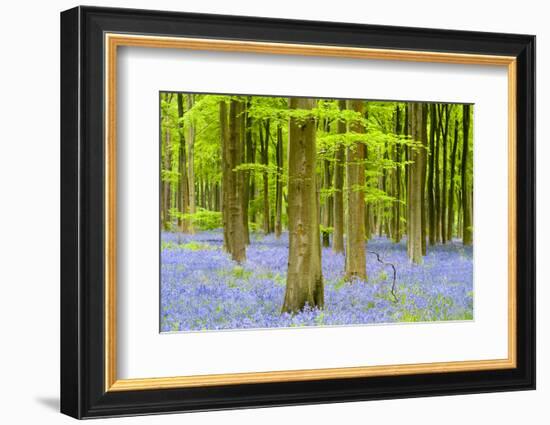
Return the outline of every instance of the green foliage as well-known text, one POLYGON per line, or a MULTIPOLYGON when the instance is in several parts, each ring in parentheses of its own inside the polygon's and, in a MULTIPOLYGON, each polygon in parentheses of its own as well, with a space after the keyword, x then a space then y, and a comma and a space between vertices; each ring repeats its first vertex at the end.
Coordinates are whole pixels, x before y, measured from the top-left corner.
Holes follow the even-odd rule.
POLYGON ((182 213, 174 209, 170 209, 171 216, 176 219, 184 220, 190 223, 194 229, 199 230, 212 230, 217 229, 222 227, 222 216, 221 212, 207 210, 202 208, 198 208, 198 210, 194 214, 188 213, 182 213))
POLYGON ((329 234, 329 235, 333 233, 334 229, 333 227, 329 227, 321 225, 320 226, 320 233, 323 234, 329 234))
MULTIPOLYGON (((163 223, 165 229, 175 229, 176 220, 188 220, 197 230, 221 227, 221 213, 209 210, 221 208, 219 196, 222 185, 222 162, 220 120, 220 103, 237 100, 243 103, 246 122, 242 144, 251 143, 253 153, 243 156, 244 162, 232 171, 244 174, 255 191, 250 194, 248 206, 249 226, 252 231, 260 230, 264 212, 264 195, 263 178, 267 175, 271 223, 275 213, 277 179, 282 183, 283 200, 282 217, 283 226, 287 224, 288 126, 290 118, 302 123, 313 118, 316 125, 317 170, 321 209, 327 207, 337 191, 334 186, 334 170, 336 166, 346 167, 346 157, 361 145, 365 146, 365 157, 357 162, 364 165, 365 185, 356 185, 350 190, 363 192, 366 204, 376 206, 376 217, 390 218, 393 213, 391 207, 398 203, 404 206, 397 220, 406 228, 405 200, 407 191, 405 178, 412 151, 426 150, 428 158, 435 154, 419 141, 412 139, 405 122, 407 102, 365 101, 363 113, 341 108, 339 99, 317 99, 315 108, 309 110, 289 109, 289 99, 284 97, 195 94, 182 94, 183 111, 178 111, 178 93, 164 93, 160 94, 161 130, 161 164, 160 177, 163 185, 168 184, 170 197, 163 223), (191 188, 196 194, 198 211, 192 215, 182 213, 182 173, 181 162, 189 163, 191 153, 195 187, 191 188), (398 169, 400 173, 401 189, 398 200, 392 185, 398 169), (282 167, 277 167, 277 137, 282 136, 282 167), (260 151, 260 139, 264 140, 268 148, 267 165, 260 151), (202 202, 200 196, 205 189, 211 198, 208 203, 202 202), (188 137, 192 128, 194 136, 193 152, 191 152, 188 137), (365 129, 360 134, 349 130, 359 124, 365 129), (337 164, 337 153, 344 151, 344 161, 337 164), (324 172, 328 165, 330 180, 326 184, 324 172), (211 200, 214 189, 218 198, 215 206, 211 200), (397 107, 401 113, 397 121, 397 107)), ((463 107, 451 106, 447 108, 449 121, 447 151, 449 165, 455 126, 458 130, 454 183, 455 217, 459 214, 458 205, 462 190, 461 167, 463 107)), ((470 108, 471 121, 469 141, 473 151, 473 108, 470 108)), ((441 183, 441 188, 449 188, 452 173, 447 168, 446 181, 441 183)), ((466 171, 473 176, 473 155, 469 155, 466 171)), ((428 118, 425 131, 429 135, 432 124, 428 118)), ((440 148, 439 168, 443 160, 440 148)), ((348 192, 344 186, 344 199, 348 192)))
POLYGON ((216 248, 206 243, 202 243, 195 241, 191 241, 187 243, 177 243, 168 241, 163 241, 161 244, 161 250, 175 250, 179 249, 184 250, 194 251, 215 250, 216 248))

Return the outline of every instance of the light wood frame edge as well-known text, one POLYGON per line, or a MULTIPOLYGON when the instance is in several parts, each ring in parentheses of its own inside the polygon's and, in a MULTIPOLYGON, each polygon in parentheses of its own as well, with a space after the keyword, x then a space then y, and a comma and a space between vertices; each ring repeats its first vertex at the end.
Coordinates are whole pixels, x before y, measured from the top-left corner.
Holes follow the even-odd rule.
POLYGON ((517 334, 516 310, 517 306, 516 291, 516 213, 516 58, 511 56, 501 56, 470 54, 331 46, 208 39, 168 37, 106 33, 105 41, 105 236, 105 391, 127 391, 260 383, 400 375, 505 369, 515 368, 517 364, 516 342, 517 334), (506 66, 508 75, 508 277, 508 358, 502 359, 354 367, 223 374, 167 377, 163 378, 117 379, 116 364, 116 149, 116 100, 117 50, 118 46, 125 46, 277 54, 418 62, 506 66))

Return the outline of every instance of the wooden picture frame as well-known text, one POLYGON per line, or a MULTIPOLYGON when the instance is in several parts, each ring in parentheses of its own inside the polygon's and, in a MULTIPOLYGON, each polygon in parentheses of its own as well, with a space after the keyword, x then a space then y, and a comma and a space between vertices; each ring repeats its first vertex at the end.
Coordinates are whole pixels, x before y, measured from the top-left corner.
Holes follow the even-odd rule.
POLYGON ((77 418, 315 403, 530 389, 535 387, 535 42, 534 36, 318 22, 121 9, 78 7, 61 13, 61 201, 61 412, 77 418), (116 57, 119 46, 142 46, 164 48, 388 60, 410 62, 480 64, 508 67, 509 192, 508 325, 508 359, 303 370, 137 379, 117 379, 116 364, 116 160, 116 57))

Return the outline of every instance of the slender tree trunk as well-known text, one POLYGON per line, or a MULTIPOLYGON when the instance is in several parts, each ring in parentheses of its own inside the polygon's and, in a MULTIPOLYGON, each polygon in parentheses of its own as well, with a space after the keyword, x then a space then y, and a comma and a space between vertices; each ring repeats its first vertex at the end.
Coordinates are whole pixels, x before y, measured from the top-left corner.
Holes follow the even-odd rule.
MULTIPOLYGON (((269 177, 267 169, 262 173, 263 179, 263 229, 265 234, 270 234, 270 214, 269 191, 269 177)), ((266 169, 269 164, 269 146, 270 128, 270 124, 269 119, 265 124, 265 137, 262 136, 262 123, 259 124, 260 143, 260 147, 262 160, 262 164, 266 166, 266 169)))
MULTIPOLYGON (((306 304, 322 308, 324 304, 324 293, 321 263, 321 251, 318 213, 319 201, 317 194, 316 173, 316 162, 315 123, 314 119, 298 120, 290 117, 289 131, 288 156, 288 208, 289 230, 289 249, 286 291, 282 311, 294 313, 303 309, 306 304)), ((310 110, 315 107, 315 100, 306 98, 289 98, 290 109, 299 109, 310 110)))
MULTIPOLYGON (((401 160, 401 147, 399 143, 397 143, 394 148, 394 159, 396 166, 394 171, 392 191, 395 198, 393 205, 393 210, 392 214, 393 220, 393 240, 396 244, 401 240, 400 229, 400 213, 401 183, 400 184, 401 176, 401 168, 400 164, 401 160)), ((395 122, 395 134, 399 135, 401 131, 400 112, 399 104, 396 105, 395 122)))
MULTIPOLYGON (((162 204, 163 208, 162 210, 163 214, 162 221, 164 229, 168 230, 171 226, 170 207, 170 200, 171 186, 168 180, 163 179, 163 189, 162 204)), ((167 126, 165 129, 164 160, 164 171, 171 171, 171 147, 170 130, 167 126)))
MULTIPOLYGON (((242 195, 243 203, 243 222, 245 243, 250 245, 249 215, 250 187, 250 179, 251 171, 243 171, 243 191, 242 195)), ((248 115, 248 111, 250 104, 250 100, 246 105, 246 112, 243 117, 245 123, 244 142, 244 155, 243 162, 250 164, 254 162, 253 151, 252 144, 253 146, 252 135, 252 118, 248 115)))
POLYGON ((463 142, 462 165, 462 199, 463 221, 463 245, 471 245, 473 241, 472 216, 471 212, 470 191, 468 175, 469 147, 470 114, 470 105, 466 104, 463 107, 463 142))
POLYGON ((199 179, 200 198, 200 207, 206 209, 206 183, 205 179, 203 175, 202 169, 200 170, 201 176, 199 179))
MULTIPOLYGON (((343 144, 340 142, 335 154, 334 177, 334 211, 333 215, 334 221, 333 240, 333 244, 332 248, 335 253, 344 253, 344 199, 343 195, 344 181, 344 173, 345 151, 343 144)), ((338 121, 338 133, 342 134, 346 133, 346 123, 343 121, 338 121)), ((346 110, 346 100, 339 100, 339 110, 346 110)))
POLYGON ((280 238, 282 231, 282 207, 283 199, 282 195, 283 189, 282 181, 283 163, 283 140, 282 129, 280 125, 277 128, 276 160, 277 162, 276 190, 276 206, 275 229, 275 234, 276 238, 280 238))
MULTIPOLYGON (((183 125, 183 116, 184 112, 183 107, 183 94, 178 93, 177 99, 178 101, 178 131, 180 140, 179 163, 178 167, 180 175, 179 182, 179 193, 178 195, 180 207, 179 211, 183 214, 187 214, 189 211, 189 188, 187 178, 187 150, 185 147, 186 143, 185 136, 185 131, 183 125)), ((187 232, 188 228, 188 223, 186 219, 180 218, 178 221, 179 227, 182 232, 187 232)))
MULTIPOLYGON (((395 171, 396 193, 396 200, 394 208, 394 242, 399 243, 402 237, 401 230, 401 204, 402 192, 401 188, 402 184, 401 182, 402 178, 402 169, 400 164, 402 160, 402 148, 400 144, 397 144, 395 148, 396 150, 396 161, 398 164, 395 171)), ((397 135, 401 135, 401 112, 399 106, 400 105, 396 105, 396 124, 395 131, 397 135)))
POLYGON ((461 194, 457 193, 457 204, 458 208, 457 213, 457 237, 461 239, 462 239, 463 235, 463 230, 462 223, 463 219, 462 208, 462 201, 461 194))
MULTIPOLYGON (((390 231, 390 222, 388 214, 386 201, 381 201, 381 215, 383 222, 383 231, 387 238, 391 238, 390 231)), ((384 167, 382 174, 382 189, 385 194, 391 195, 390 189, 390 185, 388 182, 390 178, 388 172, 388 170, 384 167)), ((388 147, 385 143, 384 149, 384 153, 383 157, 386 162, 389 158, 388 147)))
POLYGON ((437 116, 438 114, 436 133, 434 168, 434 177, 435 181, 434 188, 435 212, 435 235, 436 243, 441 242, 441 196, 440 173, 440 169, 439 162, 440 158, 441 132, 442 132, 441 115, 439 111, 441 105, 437 105, 437 116))
POLYGON ((214 211, 221 211, 221 194, 220 185, 217 181, 214 185, 214 211))
POLYGON ((428 201, 428 213, 429 229, 428 233, 430 245, 434 245, 436 241, 436 233, 435 235, 436 227, 434 190, 435 156, 435 133, 437 126, 436 109, 436 105, 432 103, 430 106, 430 151, 428 175, 427 189, 428 201))
POLYGON ((231 223, 229 219, 229 207, 230 203, 229 199, 231 180, 231 168, 229 152, 228 148, 230 141, 228 119, 228 113, 226 101, 222 100, 219 105, 220 121, 220 129, 222 152, 222 177, 221 190, 222 194, 221 199, 222 220, 223 228, 223 247, 226 252, 231 253, 232 249, 230 235, 230 227, 231 223))
POLYGON ((452 240, 453 234, 454 212, 455 185, 455 179, 456 157, 458 142, 458 120, 455 120, 454 139, 452 149, 450 171, 450 184, 448 198, 448 208, 447 231, 447 240, 452 240))
MULTIPOLYGON (((233 235, 232 250, 232 259, 240 263, 246 259, 246 245, 245 220, 243 208, 243 198, 245 190, 244 185, 244 180, 242 172, 233 171, 232 181, 235 188, 231 192, 231 216, 233 235)), ((244 102, 237 100, 232 100, 230 104, 230 141, 231 165, 233 170, 244 162, 244 152, 245 140, 244 136, 245 130, 245 106, 244 102)))
POLYGON ((421 166, 421 217, 421 223, 422 231, 421 229, 422 247, 422 255, 425 256, 427 252, 426 242, 427 230, 426 222, 427 222, 425 203, 425 195, 426 193, 425 189, 426 185, 427 157, 428 143, 427 130, 428 104, 422 104, 421 113, 422 113, 421 122, 421 134, 422 148, 420 152, 421 166))
MULTIPOLYGON (((414 164, 408 163, 413 160, 413 149, 411 146, 407 146, 406 153, 405 152, 407 165, 406 166, 405 186, 406 190, 406 201, 407 209, 406 213, 407 231, 407 252, 410 253, 413 241, 411 233, 412 221, 411 215, 412 209, 412 203, 411 198, 413 182, 412 181, 412 168, 414 164)), ((406 109, 406 117, 405 126, 406 130, 405 135, 410 135, 414 138, 412 134, 412 104, 407 102, 406 109)))
MULTIPOLYGON (((187 176, 188 174, 189 194, 189 213, 193 215, 196 211, 196 197, 195 184, 194 161, 195 127, 194 129, 194 124, 190 121, 188 128, 187 136, 188 150, 188 169, 187 176)), ((187 97, 187 111, 191 110, 193 106, 194 102, 194 95, 190 93, 187 97)), ((192 234, 194 231, 192 224, 189 224, 189 230, 192 234)))
POLYGON ((448 136, 449 122, 449 116, 450 110, 448 104, 445 104, 442 109, 442 112, 445 112, 445 118, 443 127, 442 142, 443 153, 442 158, 442 170, 441 213, 441 228, 442 242, 445 243, 447 242, 447 226, 446 222, 447 204, 447 147, 448 136))
MULTIPOLYGON (((247 147, 247 162, 252 163, 256 162, 256 140, 253 136, 253 127, 251 122, 250 131, 250 138, 246 140, 249 144, 247 147)), ((248 196, 249 200, 249 204, 256 199, 256 173, 252 172, 250 175, 249 194, 248 196)), ((255 207, 250 215, 250 220, 252 223, 256 223, 256 211, 255 207)))
MULTIPOLYGON (((408 212, 409 217, 408 224, 408 255, 411 262, 418 264, 422 264, 423 260, 422 253, 422 196, 423 188, 422 183, 423 167, 422 148, 414 148, 409 150, 410 160, 411 161, 409 173, 409 197, 408 212)), ((423 105, 419 103, 410 103, 410 126, 412 139, 421 143, 423 136, 423 105)))
MULTIPOLYGON (((367 280, 364 219, 365 209, 364 191, 361 189, 365 184, 365 167, 363 162, 365 157, 364 151, 365 147, 364 143, 358 142, 347 148, 346 157, 346 169, 347 181, 346 185, 348 218, 347 216, 347 227, 345 273, 346 280, 360 279, 367 280)), ((358 112, 363 116, 364 108, 364 102, 356 100, 348 100, 348 109, 358 112)), ((363 125, 356 122, 352 122, 349 127, 352 133, 360 134, 365 132, 363 125)))
POLYGON ((232 98, 229 109, 229 128, 227 128, 227 109, 225 101, 220 101, 220 119, 224 165, 224 179, 222 188, 225 192, 224 198, 225 210, 224 236, 225 246, 233 260, 240 263, 246 259, 246 249, 243 214, 243 173, 234 170, 242 163, 243 153, 243 134, 244 130, 243 115, 244 111, 243 102, 232 98))
MULTIPOLYGON (((322 224, 323 228, 322 235, 322 243, 323 247, 330 247, 330 233, 329 235, 331 205, 331 196, 327 194, 325 200, 322 211, 322 224)), ((322 182, 323 184, 323 188, 326 192, 330 189, 331 183, 330 162, 326 159, 322 160, 323 176, 322 182)))

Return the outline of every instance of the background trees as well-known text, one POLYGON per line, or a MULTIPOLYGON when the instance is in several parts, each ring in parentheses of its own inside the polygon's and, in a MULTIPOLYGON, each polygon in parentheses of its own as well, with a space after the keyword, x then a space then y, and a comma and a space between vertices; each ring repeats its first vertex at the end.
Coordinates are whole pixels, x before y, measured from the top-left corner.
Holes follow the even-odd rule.
POLYGON ((433 104, 352 100, 209 95, 178 93, 161 93, 160 164, 161 171, 160 210, 161 225, 164 230, 190 232, 223 227, 225 249, 236 262, 246 261, 246 245, 255 237, 273 232, 278 237, 288 229, 290 257, 284 310, 291 311, 302 308, 304 303, 322 305, 321 243, 346 256, 343 276, 350 280, 368 278, 365 257, 368 238, 386 237, 397 244, 406 236, 409 260, 418 265, 433 245, 460 237, 467 246, 473 241, 472 213, 473 159, 472 121, 473 109, 470 105, 433 104))

